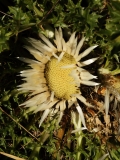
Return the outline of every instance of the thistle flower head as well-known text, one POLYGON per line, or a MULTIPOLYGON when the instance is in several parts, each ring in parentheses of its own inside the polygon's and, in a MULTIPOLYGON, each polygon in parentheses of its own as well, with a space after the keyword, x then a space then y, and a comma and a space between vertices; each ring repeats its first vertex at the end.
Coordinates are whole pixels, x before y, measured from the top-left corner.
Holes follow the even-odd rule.
MULTIPOLYGON (((66 107, 66 102, 68 102, 68 108, 75 104, 78 108, 77 99, 78 99, 86 105, 90 106, 90 104, 86 102, 86 99, 81 95, 80 88, 80 84, 84 84, 90 86, 95 86, 99 84, 90 80, 97 77, 91 74, 86 70, 81 67, 91 64, 98 58, 92 58, 82 62, 82 58, 88 55, 93 49, 97 47, 97 45, 92 46, 87 49, 81 53, 79 53, 83 44, 85 40, 84 36, 78 44, 75 36, 75 32, 71 35, 70 39, 66 43, 63 37, 61 27, 59 30, 55 30, 55 35, 54 46, 44 35, 40 34, 41 40, 37 40, 32 38, 28 38, 28 42, 32 45, 24 47, 34 56, 36 60, 29 59, 25 58, 18 58, 21 60, 29 64, 31 68, 23 71, 21 71, 21 76, 24 77, 23 79, 25 82, 19 86, 19 90, 30 92, 30 99, 22 104, 31 109, 29 110, 35 113, 39 111, 44 111, 42 118, 41 116, 40 125, 48 115, 52 111, 53 107, 55 112, 64 111, 66 107)), ((84 124, 84 116, 80 116, 82 121, 84 124)), ((81 115, 83 114, 81 110, 81 115)))

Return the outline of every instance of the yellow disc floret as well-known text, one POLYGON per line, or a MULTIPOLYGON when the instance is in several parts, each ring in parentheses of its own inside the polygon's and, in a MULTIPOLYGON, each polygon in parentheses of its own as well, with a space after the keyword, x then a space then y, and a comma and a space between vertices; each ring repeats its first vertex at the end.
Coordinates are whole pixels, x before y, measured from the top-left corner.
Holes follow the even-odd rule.
POLYGON ((76 62, 73 56, 69 55, 70 54, 65 53, 63 57, 60 61, 60 63, 55 57, 51 57, 51 59, 46 65, 45 71, 45 75, 50 91, 53 91, 56 98, 57 97, 59 99, 63 99, 68 100, 72 94, 76 94, 78 89, 75 84, 74 78, 70 75, 72 71, 75 68, 64 68, 64 66, 67 66, 72 64, 76 64, 76 62))

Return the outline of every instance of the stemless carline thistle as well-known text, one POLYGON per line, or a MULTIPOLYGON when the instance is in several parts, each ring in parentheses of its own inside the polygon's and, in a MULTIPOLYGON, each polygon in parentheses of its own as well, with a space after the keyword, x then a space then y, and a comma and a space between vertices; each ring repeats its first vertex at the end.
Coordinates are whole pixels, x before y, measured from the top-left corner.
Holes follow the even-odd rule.
POLYGON ((19 59, 29 64, 30 68, 21 72, 21 76, 24 77, 23 79, 25 82, 19 86, 19 90, 25 91, 26 92, 30 92, 29 97, 31 98, 22 104, 29 108, 29 111, 33 111, 35 113, 39 111, 44 111, 40 121, 40 126, 49 113, 59 113, 61 118, 66 107, 66 102, 68 102, 68 107, 69 109, 74 103, 80 114, 83 125, 85 125, 84 117, 81 108, 79 110, 77 100, 78 99, 86 105, 91 106, 81 94, 80 89, 80 84, 84 84, 90 86, 95 86, 99 84, 90 80, 94 78, 96 79, 97 77, 91 74, 86 70, 81 68, 92 63, 98 59, 96 58, 92 58, 81 62, 81 59, 89 54, 93 49, 97 47, 97 45, 92 46, 87 49, 83 52, 79 54, 81 48, 85 40, 85 37, 82 38, 79 43, 77 43, 78 39, 75 35, 75 31, 69 38, 68 42, 65 42, 63 37, 61 28, 57 29, 59 30, 55 29, 55 39, 54 41, 55 45, 52 44, 50 40, 49 40, 41 33, 40 36, 41 40, 37 40, 32 38, 27 39, 30 45, 24 47, 34 56, 36 60, 25 58, 20 57, 19 59))

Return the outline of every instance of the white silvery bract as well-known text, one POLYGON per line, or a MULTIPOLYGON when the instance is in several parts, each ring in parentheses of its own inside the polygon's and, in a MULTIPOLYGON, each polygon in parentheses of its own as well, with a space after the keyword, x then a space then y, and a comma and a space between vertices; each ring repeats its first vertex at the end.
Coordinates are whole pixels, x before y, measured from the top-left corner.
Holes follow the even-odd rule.
POLYGON ((66 107, 66 102, 68 102, 68 108, 70 108, 73 104, 76 105, 79 115, 80 113, 82 124, 86 127, 83 113, 80 107, 77 102, 77 98, 86 105, 91 106, 81 94, 80 89, 80 84, 91 86, 95 86, 99 84, 90 80, 94 78, 96 79, 97 77, 91 74, 86 70, 81 67, 91 64, 98 59, 97 58, 93 58, 83 61, 82 62, 82 58, 88 55, 91 51, 97 47, 97 45, 92 46, 87 49, 81 53, 80 52, 81 47, 82 47, 85 40, 84 36, 78 44, 77 41, 77 37, 75 37, 75 32, 72 34, 67 42, 64 40, 61 28, 57 29, 59 30, 55 29, 55 34, 54 45, 45 36, 41 34, 39 35, 41 40, 37 40, 32 38, 28 38, 28 42, 32 45, 24 47, 34 56, 36 60, 25 58, 18 58, 27 63, 31 68, 20 72, 22 77, 23 77, 24 83, 20 85, 18 89, 26 92, 30 92, 29 97, 31 98, 20 105, 26 105, 24 106, 29 107, 29 111, 33 111, 35 113, 39 111, 44 111, 40 121, 40 126, 46 117, 50 114, 58 113, 60 116, 60 120, 66 107))
POLYGON ((105 160, 107 156, 108 158, 109 154, 110 153, 107 153, 105 154, 100 158, 97 160, 105 160))
MULTIPOLYGON (((82 146, 82 141, 83 137, 82 132, 83 128, 86 129, 86 128, 81 126, 81 119, 82 119, 80 115, 79 110, 81 110, 81 109, 79 106, 77 107, 78 113, 76 112, 71 112, 71 119, 74 126, 74 131, 73 129, 72 133, 75 133, 76 141, 76 146, 75 144, 76 148, 77 151, 75 156, 77 156, 74 158, 78 160, 81 159, 81 151, 79 150, 82 146)), ((84 126, 86 125, 84 124, 83 124, 84 126)))

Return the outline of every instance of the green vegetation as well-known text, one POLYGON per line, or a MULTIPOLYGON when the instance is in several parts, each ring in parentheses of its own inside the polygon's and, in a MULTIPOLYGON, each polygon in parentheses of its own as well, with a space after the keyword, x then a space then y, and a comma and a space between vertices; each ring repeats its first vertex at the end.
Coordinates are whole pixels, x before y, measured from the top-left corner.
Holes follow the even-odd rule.
MULTIPOLYGON (((98 74, 98 68, 107 69, 111 75, 116 75, 120 73, 120 0, 50 0, 15 0, 12 2, 8 0, 0 0, 0 154, 0 158, 4 160, 9 160, 8 156, 3 156, 2 153, 7 153, 24 159, 35 160, 80 160, 103 160, 106 156, 106 160, 120 160, 120 140, 116 139, 113 133, 114 140, 107 139, 104 144, 102 138, 95 133, 88 130, 84 130, 77 133, 70 133, 75 129, 76 129, 70 113, 73 108, 65 111, 63 119, 58 127, 57 122, 57 116, 52 118, 48 117, 39 129, 39 121, 42 113, 33 114, 31 113, 27 113, 24 107, 19 105, 24 102, 27 98, 28 93, 24 93, 17 91, 17 86, 22 83, 19 72, 27 68, 26 64, 18 60, 17 57, 32 57, 23 47, 25 43, 25 38, 30 37, 38 38, 39 33, 42 33, 52 39, 54 35, 54 27, 62 27, 64 32, 65 39, 68 39, 70 33, 76 30, 76 35, 81 38, 83 34, 87 40, 85 43, 84 48, 93 44, 99 44, 92 56, 99 58, 96 64, 92 67, 91 71, 98 74), (64 125, 64 119, 66 123, 64 125), (59 138, 59 132, 61 133, 59 138)), ((86 90, 90 90, 88 86, 86 90)))

